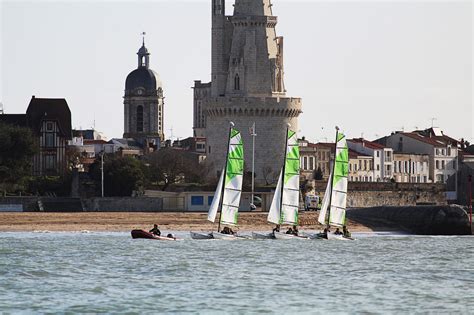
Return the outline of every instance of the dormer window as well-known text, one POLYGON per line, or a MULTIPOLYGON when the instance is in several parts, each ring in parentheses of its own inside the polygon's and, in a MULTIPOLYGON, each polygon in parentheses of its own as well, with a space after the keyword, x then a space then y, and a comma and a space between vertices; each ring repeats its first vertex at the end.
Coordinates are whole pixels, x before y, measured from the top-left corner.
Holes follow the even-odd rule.
POLYGON ((46 125, 46 131, 53 131, 53 123, 51 122, 47 122, 46 125))

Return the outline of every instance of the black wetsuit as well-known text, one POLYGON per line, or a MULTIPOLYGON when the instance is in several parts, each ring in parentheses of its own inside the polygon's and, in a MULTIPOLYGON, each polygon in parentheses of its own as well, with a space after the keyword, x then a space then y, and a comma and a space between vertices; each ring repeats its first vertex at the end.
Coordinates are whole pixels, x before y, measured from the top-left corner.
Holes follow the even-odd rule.
POLYGON ((149 231, 151 233, 157 236, 161 236, 161 231, 156 227, 153 228, 153 229, 149 231))

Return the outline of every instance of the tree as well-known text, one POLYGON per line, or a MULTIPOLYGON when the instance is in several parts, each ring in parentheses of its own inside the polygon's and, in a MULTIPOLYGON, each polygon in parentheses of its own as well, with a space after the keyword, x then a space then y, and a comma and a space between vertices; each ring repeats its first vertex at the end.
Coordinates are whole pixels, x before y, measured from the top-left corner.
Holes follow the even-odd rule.
POLYGON ((272 168, 268 166, 266 166, 262 168, 262 173, 263 179, 264 179, 267 186, 273 184, 274 182, 274 173, 272 168))
POLYGON ((323 175, 322 171, 320 167, 318 167, 318 169, 316 171, 314 175, 314 179, 317 180, 321 180, 323 179, 323 175))
POLYGON ((30 176, 32 164, 32 159, 38 150, 31 130, 27 128, 9 125, 0 123, 0 188, 4 191, 12 191, 21 188, 23 189, 27 179, 30 176))
MULTIPOLYGON (((145 178, 143 169, 144 167, 142 162, 133 157, 127 156, 123 157, 111 155, 106 155, 104 158, 104 194, 107 196, 121 196, 119 197, 131 196, 133 192, 142 190, 145 178)), ((100 158, 91 166, 92 176, 96 182, 100 183, 101 179, 101 163, 100 158)))
POLYGON ((162 192, 168 189, 170 185, 182 182, 202 182, 206 176, 201 172, 206 168, 201 168, 194 155, 190 154, 189 152, 178 150, 171 148, 164 148, 148 156, 146 161, 149 167, 147 174, 148 179, 153 182, 157 182, 161 186, 162 192))

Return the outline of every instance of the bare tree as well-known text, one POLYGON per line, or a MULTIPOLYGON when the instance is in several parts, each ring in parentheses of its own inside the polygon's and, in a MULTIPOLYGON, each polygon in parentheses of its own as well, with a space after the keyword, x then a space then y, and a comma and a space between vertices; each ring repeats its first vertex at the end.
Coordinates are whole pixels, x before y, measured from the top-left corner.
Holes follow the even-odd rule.
POLYGON ((274 173, 272 168, 268 166, 266 166, 262 168, 262 173, 263 179, 264 179, 267 186, 272 184, 275 182, 275 178, 274 173))

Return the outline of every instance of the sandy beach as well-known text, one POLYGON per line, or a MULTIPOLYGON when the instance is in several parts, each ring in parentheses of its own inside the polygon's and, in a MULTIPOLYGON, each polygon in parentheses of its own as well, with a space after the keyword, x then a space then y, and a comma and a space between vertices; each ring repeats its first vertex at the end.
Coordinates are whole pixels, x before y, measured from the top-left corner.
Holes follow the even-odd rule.
MULTIPOLYGON (((22 213, 0 213, 0 232, 6 232, 23 231, 27 232, 38 231, 102 231, 127 232, 136 229, 151 229, 154 223, 158 224, 162 231, 206 231, 216 229, 217 225, 207 221, 207 214, 203 213, 132 213, 102 212, 58 213, 24 212, 22 213)), ((263 231, 270 230, 273 226, 266 222, 267 212, 239 213, 239 227, 235 229, 243 232, 250 231, 263 231)), ((313 212, 300 213, 300 229, 319 230, 323 227, 317 223, 317 214, 313 212)), ((373 229, 349 220, 348 225, 352 232, 369 232, 373 229)))

